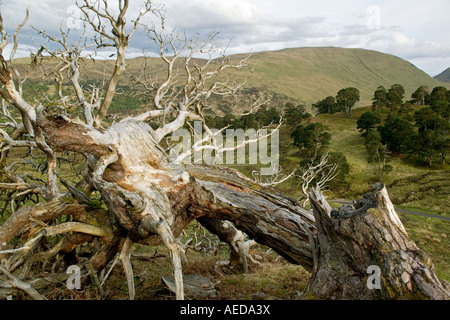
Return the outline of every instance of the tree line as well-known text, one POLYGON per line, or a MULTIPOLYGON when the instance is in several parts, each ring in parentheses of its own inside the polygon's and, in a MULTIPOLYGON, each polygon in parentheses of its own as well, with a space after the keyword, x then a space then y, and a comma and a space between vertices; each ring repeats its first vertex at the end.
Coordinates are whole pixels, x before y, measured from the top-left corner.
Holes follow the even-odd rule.
POLYGON ((353 87, 348 87, 342 89, 338 91, 336 96, 329 96, 322 100, 320 100, 313 105, 317 110, 318 114, 324 113, 333 114, 337 112, 344 112, 347 118, 351 118, 352 114, 352 110, 355 105, 360 99, 360 92, 357 88, 353 87))
POLYGON ((357 127, 365 139, 366 148, 369 154, 369 162, 376 161, 379 165, 380 178, 385 167, 387 154, 391 153, 399 155, 403 154, 416 157, 419 164, 425 164, 431 167, 435 161, 444 164, 447 156, 450 151, 450 91, 440 85, 431 90, 425 86, 421 86, 413 92, 409 101, 405 101, 403 85, 395 84, 388 90, 381 86, 376 89, 372 101, 372 110, 363 113, 357 122, 357 127), (383 119, 383 111, 387 111, 387 116, 383 119))

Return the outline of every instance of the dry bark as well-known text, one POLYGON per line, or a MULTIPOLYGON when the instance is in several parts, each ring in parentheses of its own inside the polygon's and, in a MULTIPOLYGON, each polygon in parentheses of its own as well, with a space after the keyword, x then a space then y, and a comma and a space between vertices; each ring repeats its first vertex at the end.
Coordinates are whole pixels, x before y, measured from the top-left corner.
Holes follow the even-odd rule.
POLYGON ((264 244, 272 248, 290 262, 302 265, 307 270, 311 270, 313 265, 314 249, 313 243, 316 233, 313 216, 309 211, 301 207, 296 200, 285 196, 273 189, 261 187, 235 170, 221 167, 199 166, 194 166, 187 169, 200 189, 189 209, 196 217, 205 215, 209 218, 231 221, 237 228, 259 243, 264 244))
POLYGON ((310 194, 317 226, 319 257, 317 269, 312 275, 305 297, 311 299, 450 299, 450 291, 446 281, 437 278, 430 257, 411 240, 396 213, 383 184, 375 184, 373 193, 367 195, 355 205, 355 209, 345 208, 338 211, 331 209, 322 194, 314 192, 310 194), (380 270, 379 287, 376 283, 376 268, 380 270))

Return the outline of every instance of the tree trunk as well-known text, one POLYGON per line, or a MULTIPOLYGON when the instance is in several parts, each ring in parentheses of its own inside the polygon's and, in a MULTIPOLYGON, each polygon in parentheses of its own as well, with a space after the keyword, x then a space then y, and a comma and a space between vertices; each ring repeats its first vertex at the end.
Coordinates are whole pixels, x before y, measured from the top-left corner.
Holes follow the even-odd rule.
MULTIPOLYGON (((90 203, 80 197, 81 204, 66 204, 62 198, 46 204, 36 206, 30 210, 18 210, 0 230, 1 245, 30 228, 30 219, 45 221, 63 214, 73 216, 75 220, 103 226, 90 235, 101 238, 102 246, 89 258, 94 270, 101 271, 122 248, 125 240, 150 245, 163 241, 171 253, 178 299, 184 298, 182 268, 183 249, 178 241, 179 234, 195 218, 233 247, 235 258, 238 254, 245 266, 246 260, 240 230, 259 243, 266 245, 291 262, 302 266, 313 274, 306 296, 325 299, 348 298, 448 298, 446 283, 438 280, 430 260, 408 237, 389 200, 386 190, 382 188, 363 200, 357 210, 339 212, 336 217, 321 194, 310 195, 315 215, 300 206, 298 202, 271 188, 261 186, 233 169, 215 166, 172 164, 154 138, 154 131, 144 122, 124 120, 105 130, 100 130, 57 116, 41 120, 41 126, 49 144, 55 151, 74 151, 85 155, 87 160, 84 185, 86 190, 98 189, 109 210, 98 209, 96 215, 89 215, 90 203), (380 267, 382 284, 379 290, 367 289, 367 271, 370 266, 380 267)), ((69 238, 63 247, 68 253, 89 237, 69 238)), ((133 290, 132 272, 125 270, 130 289, 133 290)), ((129 250, 120 255, 128 263, 129 250)))
POLYGON ((233 169, 215 166, 189 165, 174 166, 167 161, 167 157, 152 138, 153 131, 146 123, 134 122, 122 122, 114 125, 103 133, 58 118, 50 120, 44 124, 47 139, 55 150, 63 148, 83 153, 91 157, 90 166, 91 171, 86 178, 102 195, 111 211, 133 241, 146 243, 149 236, 158 234, 157 226, 162 222, 166 222, 175 239, 193 219, 204 217, 230 221, 238 228, 260 243, 268 245, 289 261, 302 265, 308 270, 312 269, 314 252, 313 240, 316 235, 313 215, 307 210, 299 206, 298 202, 270 188, 264 188, 233 169))
POLYGON ((352 208, 344 207, 338 211, 332 210, 322 195, 314 191, 310 193, 318 234, 319 258, 317 268, 313 274, 304 298, 314 299, 450 299, 449 283, 437 278, 431 260, 426 253, 419 249, 409 237, 396 213, 383 184, 379 183, 374 186, 374 193, 367 195, 352 208))
MULTIPOLYGON (((284 196, 269 188, 263 188, 238 172, 227 168, 211 166, 192 166, 170 163, 167 156, 155 141, 154 132, 147 123, 135 121, 122 121, 103 131, 72 122, 64 117, 51 117, 41 122, 48 142, 54 150, 69 150, 84 154, 88 161, 88 170, 84 179, 100 192, 111 214, 124 231, 127 237, 134 242, 152 245, 157 237, 169 248, 179 283, 182 287, 181 267, 182 249, 179 245, 177 239, 183 229, 194 219, 201 218, 232 222, 237 228, 259 243, 267 245, 291 262, 302 265, 306 270, 311 270, 314 259, 314 239, 316 235, 313 214, 298 205, 296 200, 284 196)), ((226 234, 229 230, 218 227, 216 223, 215 231, 239 251, 240 242, 226 234)), ((110 251, 100 263, 92 264, 103 267, 107 261, 106 257, 111 257, 110 251)), ((240 255, 245 265, 245 255, 240 251, 240 255)), ((178 295, 182 299, 182 288, 178 295)), ((115 240, 112 248, 117 248, 115 240)))
POLYGON ((314 240, 316 236, 316 229, 314 223, 314 218, 310 212, 300 206, 297 200, 289 198, 270 188, 263 188, 233 169, 215 166, 197 166, 187 167, 187 171, 193 178, 196 185, 196 196, 191 203, 188 210, 195 217, 205 216, 209 218, 230 221, 240 230, 259 243, 268 246, 292 263, 300 264, 308 271, 312 270, 315 252, 314 240))

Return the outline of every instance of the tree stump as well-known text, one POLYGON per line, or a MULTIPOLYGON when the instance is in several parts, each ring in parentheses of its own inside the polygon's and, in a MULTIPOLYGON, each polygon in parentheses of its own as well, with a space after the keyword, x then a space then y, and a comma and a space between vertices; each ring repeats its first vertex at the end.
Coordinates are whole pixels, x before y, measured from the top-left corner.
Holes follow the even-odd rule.
POLYGON ((322 194, 314 190, 310 194, 317 230, 318 260, 315 265, 311 279, 303 298, 310 299, 434 299, 450 299, 450 285, 436 276, 433 264, 429 256, 423 251, 411 240, 396 213, 383 184, 378 183, 373 186, 373 193, 366 195, 351 208, 341 208, 337 211, 332 210, 322 194))

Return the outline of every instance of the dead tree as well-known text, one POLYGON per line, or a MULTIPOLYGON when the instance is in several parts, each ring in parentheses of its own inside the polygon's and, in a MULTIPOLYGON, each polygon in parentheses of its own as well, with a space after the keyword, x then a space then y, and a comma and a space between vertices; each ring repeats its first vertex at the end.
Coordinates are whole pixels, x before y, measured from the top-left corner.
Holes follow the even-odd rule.
POLYGON ((373 186, 374 191, 356 203, 353 208, 345 207, 338 210, 332 210, 321 193, 313 189, 310 194, 317 228, 317 243, 319 250, 319 256, 304 298, 313 299, 410 299, 414 300, 421 299, 446 300, 450 298, 450 284, 436 276, 433 265, 429 256, 415 245, 409 237, 390 200, 385 186, 380 182, 373 186))
MULTIPOLYGON (((231 169, 214 165, 192 164, 188 161, 198 151, 210 151, 217 160, 223 152, 248 145, 253 139, 244 140, 240 145, 228 147, 219 143, 218 133, 207 126, 204 115, 205 101, 212 95, 233 94, 242 84, 215 78, 225 69, 248 67, 248 59, 233 61, 228 58, 217 59, 210 56, 205 60, 193 59, 197 53, 212 52, 212 36, 203 41, 188 41, 183 34, 165 33, 163 16, 147 2, 135 19, 126 19, 128 0, 120 1, 116 11, 108 7, 107 1, 85 2, 80 6, 86 23, 98 36, 94 43, 96 48, 113 47, 116 51, 116 61, 104 95, 86 91, 78 81, 83 47, 76 44, 70 47, 64 32, 59 39, 42 32, 46 38, 60 45, 61 51, 55 52, 42 45, 41 51, 46 51, 58 60, 57 79, 62 84, 62 78, 70 79, 84 116, 80 119, 71 113, 62 96, 59 106, 50 109, 42 104, 32 105, 23 98, 21 77, 14 64, 14 53, 8 61, 2 56, 8 38, 0 18, 2 41, 0 47, 0 94, 4 101, 0 164, 2 171, 0 188, 9 198, 9 218, 0 229, 0 257, 4 273, 20 288, 25 288, 35 297, 44 298, 22 282, 30 276, 32 264, 48 262, 61 254, 67 264, 80 263, 76 248, 91 245, 92 251, 84 265, 93 279, 116 257, 122 261, 129 289, 130 299, 134 297, 133 274, 130 261, 132 243, 153 245, 162 241, 170 252, 176 284, 176 298, 184 298, 182 268, 184 250, 178 238, 185 227, 195 219, 228 243, 245 264, 245 245, 242 241, 242 232, 255 241, 268 246, 292 263, 299 264, 316 275, 320 268, 325 246, 321 245, 321 233, 325 230, 318 219, 296 201, 231 169), (119 79, 126 67, 125 55, 128 44, 142 17, 151 12, 161 19, 162 28, 146 27, 150 36, 160 47, 160 55, 167 68, 166 78, 161 81, 141 75, 134 80, 153 94, 153 107, 146 111, 111 124, 104 121, 119 79), (196 131, 191 129, 192 145, 175 156, 162 147, 167 137, 184 126, 193 129, 198 120, 205 134, 195 141, 196 131), (79 155, 84 169, 82 179, 64 179, 58 165, 62 154, 69 152, 79 155), (30 150, 25 158, 13 161, 9 152, 17 148, 30 150), (15 169, 18 162, 28 167, 28 174, 21 174, 15 169), (153 129, 148 123, 157 119, 160 127, 153 129), (36 173, 44 163, 43 176, 36 173), (48 237, 59 235, 52 243, 48 237), (14 277, 14 273, 20 273, 19 282, 14 277)), ((256 132, 255 140, 267 138, 270 133, 256 132)), ((17 36, 12 41, 17 46, 17 36)))
MULTIPOLYGON (((280 243, 278 251, 292 261, 310 267, 312 259, 310 244, 314 230, 312 215, 282 196, 274 207, 274 196, 261 190, 250 197, 254 182, 231 170, 202 166, 189 167, 184 163, 195 151, 212 150, 217 156, 231 148, 217 144, 213 131, 205 124, 203 112, 204 103, 211 94, 222 95, 233 94, 242 84, 225 81, 213 81, 214 77, 227 68, 241 68, 248 65, 246 57, 234 64, 227 59, 218 60, 211 57, 201 63, 193 57, 200 52, 211 52, 212 35, 202 42, 198 39, 191 41, 172 34, 163 37, 164 29, 158 32, 153 27, 146 30, 160 46, 161 59, 167 64, 167 77, 162 83, 137 80, 143 85, 148 85, 154 96, 154 108, 137 116, 127 118, 108 127, 101 124, 110 103, 118 78, 125 68, 125 50, 141 16, 151 11, 150 2, 134 21, 128 34, 124 20, 129 1, 122 1, 116 17, 109 9, 106 2, 97 2, 93 5, 86 1, 81 7, 86 22, 100 37, 95 41, 96 49, 112 45, 117 51, 116 63, 104 97, 93 94, 89 100, 79 81, 82 47, 77 43, 70 47, 66 32, 62 32, 61 40, 40 30, 47 39, 60 45, 60 50, 54 52, 42 44, 40 52, 47 52, 59 61, 55 71, 59 85, 66 78, 71 80, 78 101, 83 110, 84 120, 71 117, 64 103, 69 100, 60 96, 60 108, 50 110, 41 104, 34 107, 23 99, 14 79, 19 74, 14 70, 14 56, 7 61, 2 57, 1 81, 3 85, 2 96, 7 103, 20 111, 21 119, 13 122, 13 134, 2 131, 5 181, 1 186, 5 190, 16 190, 14 197, 34 194, 43 199, 36 206, 15 208, 0 231, 0 253, 4 258, 3 262, 10 271, 17 269, 25 260, 23 256, 35 253, 45 235, 68 234, 47 254, 41 254, 47 258, 60 254, 65 254, 67 261, 77 261, 75 248, 100 237, 102 245, 88 262, 99 272, 120 251, 120 258, 125 266, 129 266, 130 242, 153 244, 156 238, 163 241, 170 251, 177 285, 177 298, 183 298, 182 273, 182 249, 177 239, 184 227, 197 217, 232 246, 245 263, 245 245, 242 241, 242 234, 233 226, 237 224, 250 236, 263 242, 280 243), (17 147, 38 148, 46 157, 46 181, 35 183, 16 174, 7 163, 8 150, 17 147), (206 134, 189 149, 171 159, 159 144, 169 135, 186 124, 192 127, 192 121, 199 121, 206 134), (58 182, 57 156, 63 152, 72 152, 83 155, 86 165, 83 180, 72 182, 63 179, 58 182), (234 202, 236 188, 246 189, 246 200, 242 205, 252 209, 253 213, 250 217, 241 207, 231 211, 227 209, 227 197, 234 202), (181 78, 174 67, 179 61, 183 67, 184 84, 181 88, 181 99, 175 102, 174 84, 181 78), (91 204, 94 191, 99 193, 108 210, 91 204), (19 248, 10 248, 12 240, 18 236, 23 236, 26 244, 19 248), (160 128, 153 130, 146 121, 163 118, 160 128), (55 219, 62 216, 69 217, 73 221, 54 225, 55 219), (255 229, 257 214, 261 215, 264 230, 255 229), (219 199, 215 189, 223 187, 235 190, 228 194, 223 190, 219 199), (285 236, 278 236, 272 230, 272 222, 285 236), (220 224, 208 224, 208 218, 221 220, 220 224), (274 217, 265 209, 272 203, 274 217), (291 209, 299 214, 289 217, 291 209), (171 48, 171 56, 167 53, 166 46, 171 48), (67 189, 66 193, 61 192, 62 185, 67 189), (231 212, 238 217, 224 215, 231 212)), ((132 271, 126 267, 126 273, 132 297, 132 271)), ((7 34, 3 32, 4 46, 7 42, 7 34)))
POLYGON ((313 159, 311 163, 309 163, 300 169, 300 173, 296 176, 300 179, 302 192, 305 198, 302 205, 305 206, 309 201, 309 193, 311 188, 314 188, 315 190, 320 192, 325 189, 326 184, 334 179, 339 173, 338 167, 340 163, 328 163, 330 154, 326 153, 319 158, 321 159, 313 159))

